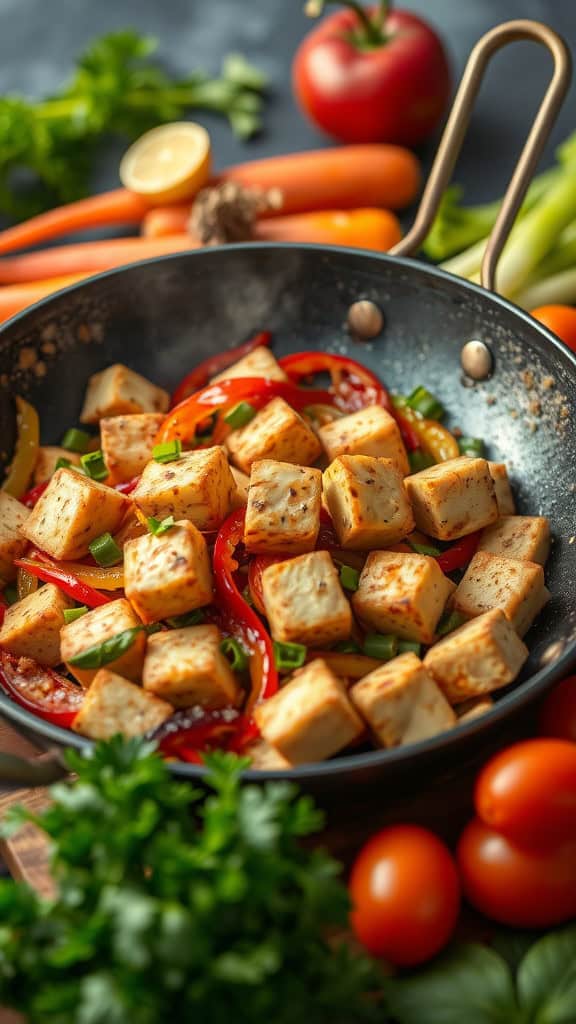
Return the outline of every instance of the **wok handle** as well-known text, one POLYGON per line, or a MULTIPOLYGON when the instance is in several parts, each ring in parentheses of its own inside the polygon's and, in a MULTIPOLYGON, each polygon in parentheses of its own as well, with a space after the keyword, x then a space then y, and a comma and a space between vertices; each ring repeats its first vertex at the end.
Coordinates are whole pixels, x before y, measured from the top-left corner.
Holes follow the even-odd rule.
POLYGON ((487 290, 494 291, 497 263, 530 183, 550 132, 570 85, 572 68, 570 52, 564 40, 548 26, 536 21, 521 19, 507 22, 494 28, 485 34, 474 47, 467 62, 413 225, 405 237, 389 251, 394 255, 413 255, 420 247, 433 223, 443 194, 451 179, 468 127, 472 111, 489 62, 497 51, 511 43, 519 41, 534 41, 546 47, 552 55, 554 66, 553 75, 535 118, 507 189, 495 224, 488 241, 481 268, 481 283, 487 290))

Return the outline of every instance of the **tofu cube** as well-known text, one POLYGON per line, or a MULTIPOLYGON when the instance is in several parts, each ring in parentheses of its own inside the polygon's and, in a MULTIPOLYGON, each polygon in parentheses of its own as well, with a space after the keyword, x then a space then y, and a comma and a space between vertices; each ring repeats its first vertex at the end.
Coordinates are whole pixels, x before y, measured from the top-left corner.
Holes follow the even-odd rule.
POLYGON ((216 625, 199 625, 157 633, 149 637, 144 665, 143 680, 144 689, 168 701, 175 707, 186 708, 198 705, 211 710, 238 705, 241 701, 243 693, 220 647, 221 635, 216 625))
POLYGON ((63 611, 73 606, 74 602, 70 600, 54 585, 47 584, 26 597, 7 608, 0 631, 0 648, 15 656, 30 658, 42 665, 53 667, 61 663, 60 642, 60 634, 64 621, 63 611))
POLYGON ((456 723, 456 715, 418 657, 413 653, 406 653, 382 665, 355 684, 349 692, 351 701, 367 724, 377 744, 387 749, 427 739, 453 727, 456 723))
POLYGON ((493 481, 500 516, 511 515, 515 515, 515 504, 513 495, 510 484, 506 465, 502 463, 488 462, 489 471, 493 481))
POLYGON ((341 546, 348 549, 369 550, 395 544, 409 534, 414 529, 414 518, 405 490, 402 476, 395 462, 389 459, 362 455, 341 455, 334 460, 323 474, 324 493, 330 514, 341 546))
POLYGON ((369 554, 360 577, 358 589, 351 597, 354 611, 365 625, 379 633, 396 635, 402 638, 428 644, 433 642, 437 625, 449 597, 456 587, 441 571, 435 559, 418 554, 382 551, 374 551, 369 554))
POLYGON ((405 482, 409 499, 412 505, 416 526, 428 535, 444 541, 454 540, 481 529, 498 520, 499 513, 493 482, 486 459, 461 456, 438 464, 408 477, 405 482))
POLYGON ((363 733, 364 725, 349 700, 345 687, 322 659, 317 659, 307 665, 296 675, 274 696, 256 707, 254 716, 264 739, 275 748, 293 765, 320 761, 332 756, 349 745, 363 733))
POLYGON ((315 648, 349 638, 352 626, 352 612, 340 584, 337 571, 328 552, 323 550, 314 552, 268 566, 262 574, 263 601, 273 637, 277 641, 298 642, 315 648))
POLYGON ((234 509, 244 507, 246 507, 248 500, 248 491, 250 484, 250 477, 235 467, 231 465, 230 470, 236 485, 236 490, 232 497, 232 505, 234 509))
POLYGON ((188 519, 199 529, 208 531, 217 529, 232 510, 232 500, 236 490, 236 485, 231 473, 224 447, 216 446, 184 453, 179 459, 165 464, 151 461, 146 466, 132 496, 139 509, 148 517, 153 516, 161 520, 170 515, 178 519, 188 519))
POLYGON ((410 472, 409 462, 398 425, 394 417, 381 406, 374 405, 340 418, 335 419, 319 428, 318 433, 330 463, 340 455, 359 455, 390 459, 395 463, 403 477, 410 472))
POLYGON ((6 492, 0 489, 0 585, 10 581, 15 578, 17 570, 13 563, 16 558, 21 558, 27 548, 27 541, 21 531, 30 515, 30 510, 6 492))
POLYGON ((266 346, 260 346, 211 379, 215 382, 230 379, 257 377, 278 381, 287 381, 287 376, 278 363, 271 351, 266 346))
POLYGON ((284 399, 277 397, 265 405, 246 426, 232 432, 226 439, 226 444, 232 460, 238 468, 249 474, 253 462, 268 459, 308 466, 314 463, 323 450, 317 436, 309 425, 284 399))
POLYGON ((246 747, 244 752, 251 760, 250 768, 254 770, 267 771, 286 771, 292 767, 289 761, 274 747, 261 738, 259 738, 246 747))
POLYGON ((97 537, 106 532, 114 533, 119 527, 126 512, 130 506, 130 500, 124 495, 73 470, 62 468, 56 472, 22 528, 22 534, 36 546, 58 560, 70 560, 83 557, 89 553, 89 544, 97 537))
POLYGON ((451 704, 460 704, 471 699, 482 697, 513 682, 528 656, 528 650, 500 609, 495 609, 479 616, 443 638, 428 651, 424 659, 424 665, 451 704))
POLYGON ((545 585, 543 567, 536 563, 503 557, 480 550, 475 554, 453 597, 453 608, 467 618, 472 618, 495 608, 501 609, 521 637, 525 634, 536 617, 551 597, 545 585))
POLYGON ((164 419, 163 414, 144 413, 103 418, 100 424, 101 447, 110 476, 110 484, 128 480, 140 475, 151 458, 157 434, 164 419))
POLYGON ((244 544, 249 552, 269 554, 276 553, 298 554, 314 550, 319 530, 322 488, 322 475, 320 470, 272 460, 264 460, 252 464, 244 533, 244 544))
POLYGON ((85 695, 83 705, 73 721, 72 728, 75 732, 95 740, 107 740, 118 734, 128 737, 140 736, 157 728, 173 714, 173 707, 168 703, 145 691, 139 686, 103 667, 98 671, 85 695))
MULTIPOLYGON (((119 599, 95 608, 79 618, 63 626, 60 638, 61 657, 69 671, 83 687, 87 688, 91 683, 98 670, 83 668, 69 664, 70 659, 74 658, 91 647, 99 645, 125 631, 142 625, 127 600, 119 599)), ((128 650, 106 666, 109 670, 134 682, 139 682, 141 678, 146 646, 146 635, 143 630, 137 634, 128 650)))
POLYGON ((89 381, 80 418, 80 422, 88 424, 97 423, 103 418, 142 413, 164 413, 169 409, 170 399, 168 392, 156 386, 144 377, 122 364, 115 364, 92 376, 89 381))
POLYGON ((550 549, 550 531, 549 522, 547 517, 505 516, 496 523, 483 531, 478 550, 510 558, 533 562, 545 565, 550 549))
POLYGON ((456 706, 457 720, 457 724, 464 724, 481 717, 493 708, 494 704, 493 699, 488 695, 471 698, 464 702, 456 706))
POLYGON ((56 470, 56 465, 59 459, 65 459, 73 465, 80 466, 80 454, 65 449, 57 446, 41 446, 38 451, 33 477, 33 482, 35 486, 48 481, 53 475, 56 470))
POLYGON ((143 622, 148 623, 183 614, 210 603, 212 599, 212 578, 210 560, 205 539, 191 522, 183 520, 159 537, 149 534, 128 541, 125 546, 124 555, 125 592, 128 599, 143 622))

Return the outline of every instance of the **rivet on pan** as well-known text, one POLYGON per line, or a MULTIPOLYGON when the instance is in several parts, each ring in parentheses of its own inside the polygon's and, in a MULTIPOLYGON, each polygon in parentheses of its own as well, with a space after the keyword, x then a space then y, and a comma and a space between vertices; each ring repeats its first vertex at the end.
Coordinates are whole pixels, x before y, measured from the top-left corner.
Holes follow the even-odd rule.
POLYGON ((462 347, 461 354, 461 365, 466 375, 476 381, 486 380, 491 374, 493 369, 493 357, 491 352, 487 345, 483 342, 478 340, 471 340, 462 347))
POLYGON ((382 330, 384 322, 384 317, 379 307, 372 300, 358 300, 349 307, 347 319, 348 328, 351 334, 359 340, 369 340, 375 338, 382 330))

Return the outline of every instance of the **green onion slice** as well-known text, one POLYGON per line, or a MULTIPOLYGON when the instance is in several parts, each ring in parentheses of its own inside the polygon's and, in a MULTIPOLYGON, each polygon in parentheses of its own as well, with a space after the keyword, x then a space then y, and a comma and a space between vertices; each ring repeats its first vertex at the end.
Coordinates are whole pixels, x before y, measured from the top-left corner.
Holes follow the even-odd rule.
POLYGON ((407 399, 407 406, 421 414, 424 418, 437 420, 441 420, 445 414, 445 410, 443 406, 436 397, 423 386, 417 386, 407 399))
POLYGON ((108 474, 108 470, 105 463, 102 451, 99 451, 87 453, 81 456, 81 464, 87 476, 96 481, 101 481, 107 478, 108 474))
POLYGON ((147 521, 150 532, 155 536, 160 536, 169 531, 175 524, 174 516, 170 515, 162 520, 161 521, 152 516, 147 518, 147 521))
POLYGON ((422 645, 419 642, 406 640, 399 640, 398 645, 398 655, 411 652, 420 657, 422 645))
POLYGON ((224 421, 233 429, 238 429, 248 424, 256 416, 256 409, 249 403, 245 401, 241 401, 224 415, 224 421))
POLYGON ((246 670, 248 666, 248 656, 242 645, 234 637, 228 637, 223 639, 220 645, 220 649, 229 662, 233 671, 242 672, 246 670))
POLYGON ((368 656, 383 661, 388 661, 395 657, 397 653, 398 641, 396 637, 392 635, 374 634, 369 634, 365 637, 363 651, 368 656))
POLYGON ((68 609, 64 609, 63 614, 64 620, 66 624, 68 624, 76 620, 86 614, 89 610, 87 606, 80 606, 74 608, 68 609))
POLYGON ((122 551, 110 533, 106 532, 98 537, 89 544, 89 550, 98 565, 102 567, 110 567, 116 565, 122 561, 123 555, 122 551))
POLYGON ((152 454, 154 461, 161 463, 168 463, 179 459, 182 453, 182 443, 180 439, 175 439, 170 441, 159 444, 153 447, 152 454))
POLYGON ((166 619, 166 623, 171 627, 175 629, 184 628, 202 623, 204 620, 204 612, 200 609, 194 609, 196 610, 166 619))
POLYGON ((74 464, 68 459, 63 457, 59 457, 55 463, 54 472, 62 468, 71 468, 74 464))
POLYGON ((467 455, 473 457, 484 457, 485 451, 484 442, 482 438, 468 437, 462 437, 457 440, 461 455, 467 455))
POLYGON ((340 582, 343 588, 346 590, 354 592, 358 589, 360 576, 359 571, 347 565, 343 564, 340 568, 340 582))
POLYGON ((352 641, 341 641, 333 647, 334 652, 348 654, 356 654, 363 653, 361 649, 357 644, 352 641))
POLYGON ((126 630, 108 639, 100 644, 95 645, 68 659, 68 664, 79 668, 90 669, 98 669, 120 658, 133 644, 138 634, 143 631, 143 626, 137 626, 126 630))
POLYGON ((441 619, 436 630, 437 636, 444 636, 456 630, 468 620, 457 611, 453 611, 445 614, 441 619))
POLYGON ((273 647, 274 659, 276 667, 280 672, 289 672, 298 668, 304 665, 307 654, 307 649, 305 645, 294 643, 273 641, 273 647))
POLYGON ((80 429, 74 428, 70 428, 65 434, 61 442, 61 447, 69 451, 81 454, 85 454, 92 439, 91 435, 80 429))
POLYGON ((407 542, 412 550, 416 553, 432 557, 439 557, 442 553, 440 549, 432 545, 421 544, 414 542, 407 537, 407 542))
POLYGON ((421 449, 415 449, 408 454, 411 472, 416 473, 428 468, 435 464, 434 459, 421 449))

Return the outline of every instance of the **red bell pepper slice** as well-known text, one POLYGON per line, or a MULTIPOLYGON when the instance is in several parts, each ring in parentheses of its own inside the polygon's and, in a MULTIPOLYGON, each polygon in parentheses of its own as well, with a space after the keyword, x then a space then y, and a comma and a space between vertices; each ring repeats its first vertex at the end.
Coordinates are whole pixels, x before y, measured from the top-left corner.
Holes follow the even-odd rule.
POLYGON ((189 396, 207 385, 211 378, 224 371, 240 359, 251 353, 255 349, 262 346, 269 346, 272 338, 271 331, 262 331, 241 345, 210 357, 202 362, 184 378, 175 390, 172 397, 172 407, 176 406, 189 396))
POLYGON ((263 599, 262 576, 264 571, 268 566, 285 560, 293 556, 287 554, 285 555, 257 555, 250 560, 248 570, 248 584, 251 598, 256 609, 261 615, 266 615, 263 599))
POLYGON ((4 619, 6 610, 9 606, 7 600, 1 592, 0 594, 0 627, 2 626, 4 619))
POLYGON ((115 599, 115 596, 107 596, 81 581, 71 573, 50 564, 48 560, 42 563, 36 562, 30 559, 16 559, 14 564, 46 583, 54 583, 63 593, 82 604, 94 609, 115 599))
POLYGON ((389 393, 377 376, 357 361, 348 357, 317 351, 305 351, 282 357, 278 362, 290 379, 296 382, 319 373, 328 372, 332 378, 333 398, 334 404, 343 411, 350 412, 357 411, 369 405, 381 405, 394 415, 394 410, 389 393))
POLYGON ((439 566, 444 573, 449 573, 456 570, 464 568, 470 561, 476 552, 480 541, 481 532, 479 531, 462 538, 436 558, 439 566))
POLYGON ((19 500, 28 508, 33 509, 38 501, 45 491, 47 489, 49 481, 45 481, 38 484, 26 492, 19 500))
POLYGON ((204 753, 215 748, 240 753, 252 739, 257 737, 258 729, 246 716, 231 709, 211 711, 201 709, 198 714, 194 713, 194 721, 190 721, 191 716, 189 712, 174 715, 163 724, 154 736, 164 756, 177 758, 188 763, 202 764, 204 753))
POLYGON ((114 489, 119 492, 123 494, 128 495, 132 493, 138 485, 140 479, 140 475, 127 481, 123 481, 118 483, 114 485, 114 489))
POLYGON ((0 688, 18 704, 45 720, 64 728, 70 727, 84 700, 84 691, 74 683, 50 669, 42 666, 27 658, 17 658, 4 652, 0 652, 0 688))

